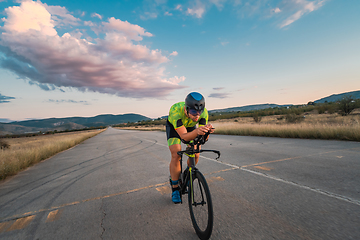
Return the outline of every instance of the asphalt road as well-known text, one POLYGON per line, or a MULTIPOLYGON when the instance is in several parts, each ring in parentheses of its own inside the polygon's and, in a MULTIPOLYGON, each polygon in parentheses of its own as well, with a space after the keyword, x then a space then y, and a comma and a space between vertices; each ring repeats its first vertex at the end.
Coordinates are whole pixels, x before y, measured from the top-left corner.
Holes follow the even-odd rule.
MULTIPOLYGON (((171 201, 168 183, 168 165, 170 156, 167 146, 164 132, 143 132, 110 129, 69 150, 63 152, 5 181, 0 184, 0 239, 170 239, 198 239, 192 227, 186 197, 184 204, 175 205, 171 201)), ((221 150, 222 156, 218 161, 214 161, 215 155, 210 153, 202 154, 198 166, 208 180, 214 206, 214 225, 212 239, 360 239, 360 143, 355 142, 293 139, 212 135, 203 148, 221 150)))

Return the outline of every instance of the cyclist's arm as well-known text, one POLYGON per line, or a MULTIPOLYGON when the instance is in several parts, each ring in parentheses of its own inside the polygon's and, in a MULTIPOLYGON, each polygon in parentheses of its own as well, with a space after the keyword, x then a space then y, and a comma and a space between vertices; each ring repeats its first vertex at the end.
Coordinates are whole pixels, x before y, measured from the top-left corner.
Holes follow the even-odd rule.
POLYGON ((203 135, 209 131, 210 129, 206 126, 201 126, 197 128, 190 132, 187 132, 185 126, 183 126, 177 129, 176 130, 180 137, 182 139, 186 141, 190 141, 194 139, 199 135, 203 135))

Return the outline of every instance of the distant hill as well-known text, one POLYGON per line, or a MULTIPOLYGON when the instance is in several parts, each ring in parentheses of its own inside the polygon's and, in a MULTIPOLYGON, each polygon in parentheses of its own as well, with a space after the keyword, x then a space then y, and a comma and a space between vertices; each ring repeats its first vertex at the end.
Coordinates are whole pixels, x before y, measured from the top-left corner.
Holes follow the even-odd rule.
POLYGON ((7 123, 12 122, 12 120, 5 118, 0 118, 0 123, 7 123))
MULTIPOLYGON (((137 114, 128 114, 116 115, 107 114, 103 115, 99 115, 94 117, 80 117, 58 118, 53 118, 37 120, 18 121, 7 123, 3 123, 8 119, 0 119, 4 122, 0 122, 0 135, 13 134, 19 134, 42 131, 43 132, 56 130, 60 131, 77 129, 81 129, 89 127, 95 127, 112 125, 121 123, 134 122, 146 120, 150 120, 150 118, 137 114)), ((292 104, 284 105, 270 104, 266 104, 248 105, 247 106, 235 107, 220 109, 210 110, 209 113, 227 112, 250 111, 272 108, 293 106, 292 104)), ((360 99, 360 90, 351 92, 336 94, 316 100, 315 103, 336 102, 347 96, 351 96, 355 99, 360 99)), ((160 118, 165 118, 168 116, 164 116, 160 118)))
POLYGON ((286 105, 268 104, 259 104, 255 105, 249 105, 240 107, 236 107, 221 109, 210 110, 209 113, 224 112, 232 112, 245 111, 249 111, 260 110, 270 108, 282 107, 293 106, 290 104, 286 105))
POLYGON ((349 92, 338 94, 334 94, 327 97, 322 98, 315 101, 313 102, 317 103, 334 102, 340 101, 342 99, 347 96, 350 96, 355 99, 360 99, 360 91, 351 91, 353 92, 349 92))
MULTIPOLYGON (((290 104, 286 105, 268 104, 258 104, 256 105, 248 105, 239 107, 235 107, 220 109, 208 110, 209 113, 229 112, 247 111, 251 111, 264 109, 271 108, 282 107, 293 106, 290 104)), ((169 116, 167 115, 163 116, 159 118, 165 119, 169 116)))
POLYGON ((31 132, 35 132, 42 131, 35 128, 29 127, 25 127, 20 125, 5 123, 0 123, 0 136, 10 134, 8 135, 15 134, 22 134, 31 132))
POLYGON ((0 135, 13 134, 20 134, 32 132, 37 132, 41 131, 43 132, 56 130, 60 131, 77 129, 81 129, 89 127, 95 127, 112 125, 121 123, 134 122, 145 120, 150 120, 150 118, 137 114, 129 114, 115 115, 107 114, 105 115, 100 115, 93 117, 80 117, 58 118, 51 118, 47 119, 35 120, 18 121, 7 123, 0 123, 0 135))

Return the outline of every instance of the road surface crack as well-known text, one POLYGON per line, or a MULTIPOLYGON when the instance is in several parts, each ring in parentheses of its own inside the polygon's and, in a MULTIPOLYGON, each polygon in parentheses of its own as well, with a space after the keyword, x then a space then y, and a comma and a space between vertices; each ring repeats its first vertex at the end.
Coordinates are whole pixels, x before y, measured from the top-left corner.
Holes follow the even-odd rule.
POLYGON ((102 216, 101 223, 100 225, 102 230, 101 231, 100 239, 103 239, 103 235, 105 231, 104 222, 105 216, 106 218, 106 213, 104 208, 103 205, 103 200, 101 201, 101 205, 100 209, 102 212, 102 216))

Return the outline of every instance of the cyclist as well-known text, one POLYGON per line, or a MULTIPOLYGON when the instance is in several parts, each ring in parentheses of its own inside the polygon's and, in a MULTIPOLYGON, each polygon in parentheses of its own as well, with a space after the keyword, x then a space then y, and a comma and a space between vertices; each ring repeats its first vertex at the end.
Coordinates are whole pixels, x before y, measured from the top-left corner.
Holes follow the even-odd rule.
MULTIPOLYGON (((175 203, 180 203, 181 201, 178 183, 181 171, 180 160, 180 156, 176 153, 181 150, 181 140, 190 141, 194 139, 199 135, 205 135, 209 130, 211 134, 214 131, 211 124, 208 124, 208 113, 205 107, 205 99, 199 92, 192 92, 187 95, 185 102, 180 102, 173 105, 170 109, 168 118, 166 124, 166 131, 169 149, 171 153, 171 160, 169 167, 172 184, 172 201, 175 203), (197 129, 196 124, 200 124, 197 129)), ((199 153, 195 155, 195 164, 197 164, 200 155, 199 153)), ((190 164, 188 159, 188 165, 190 164)))

